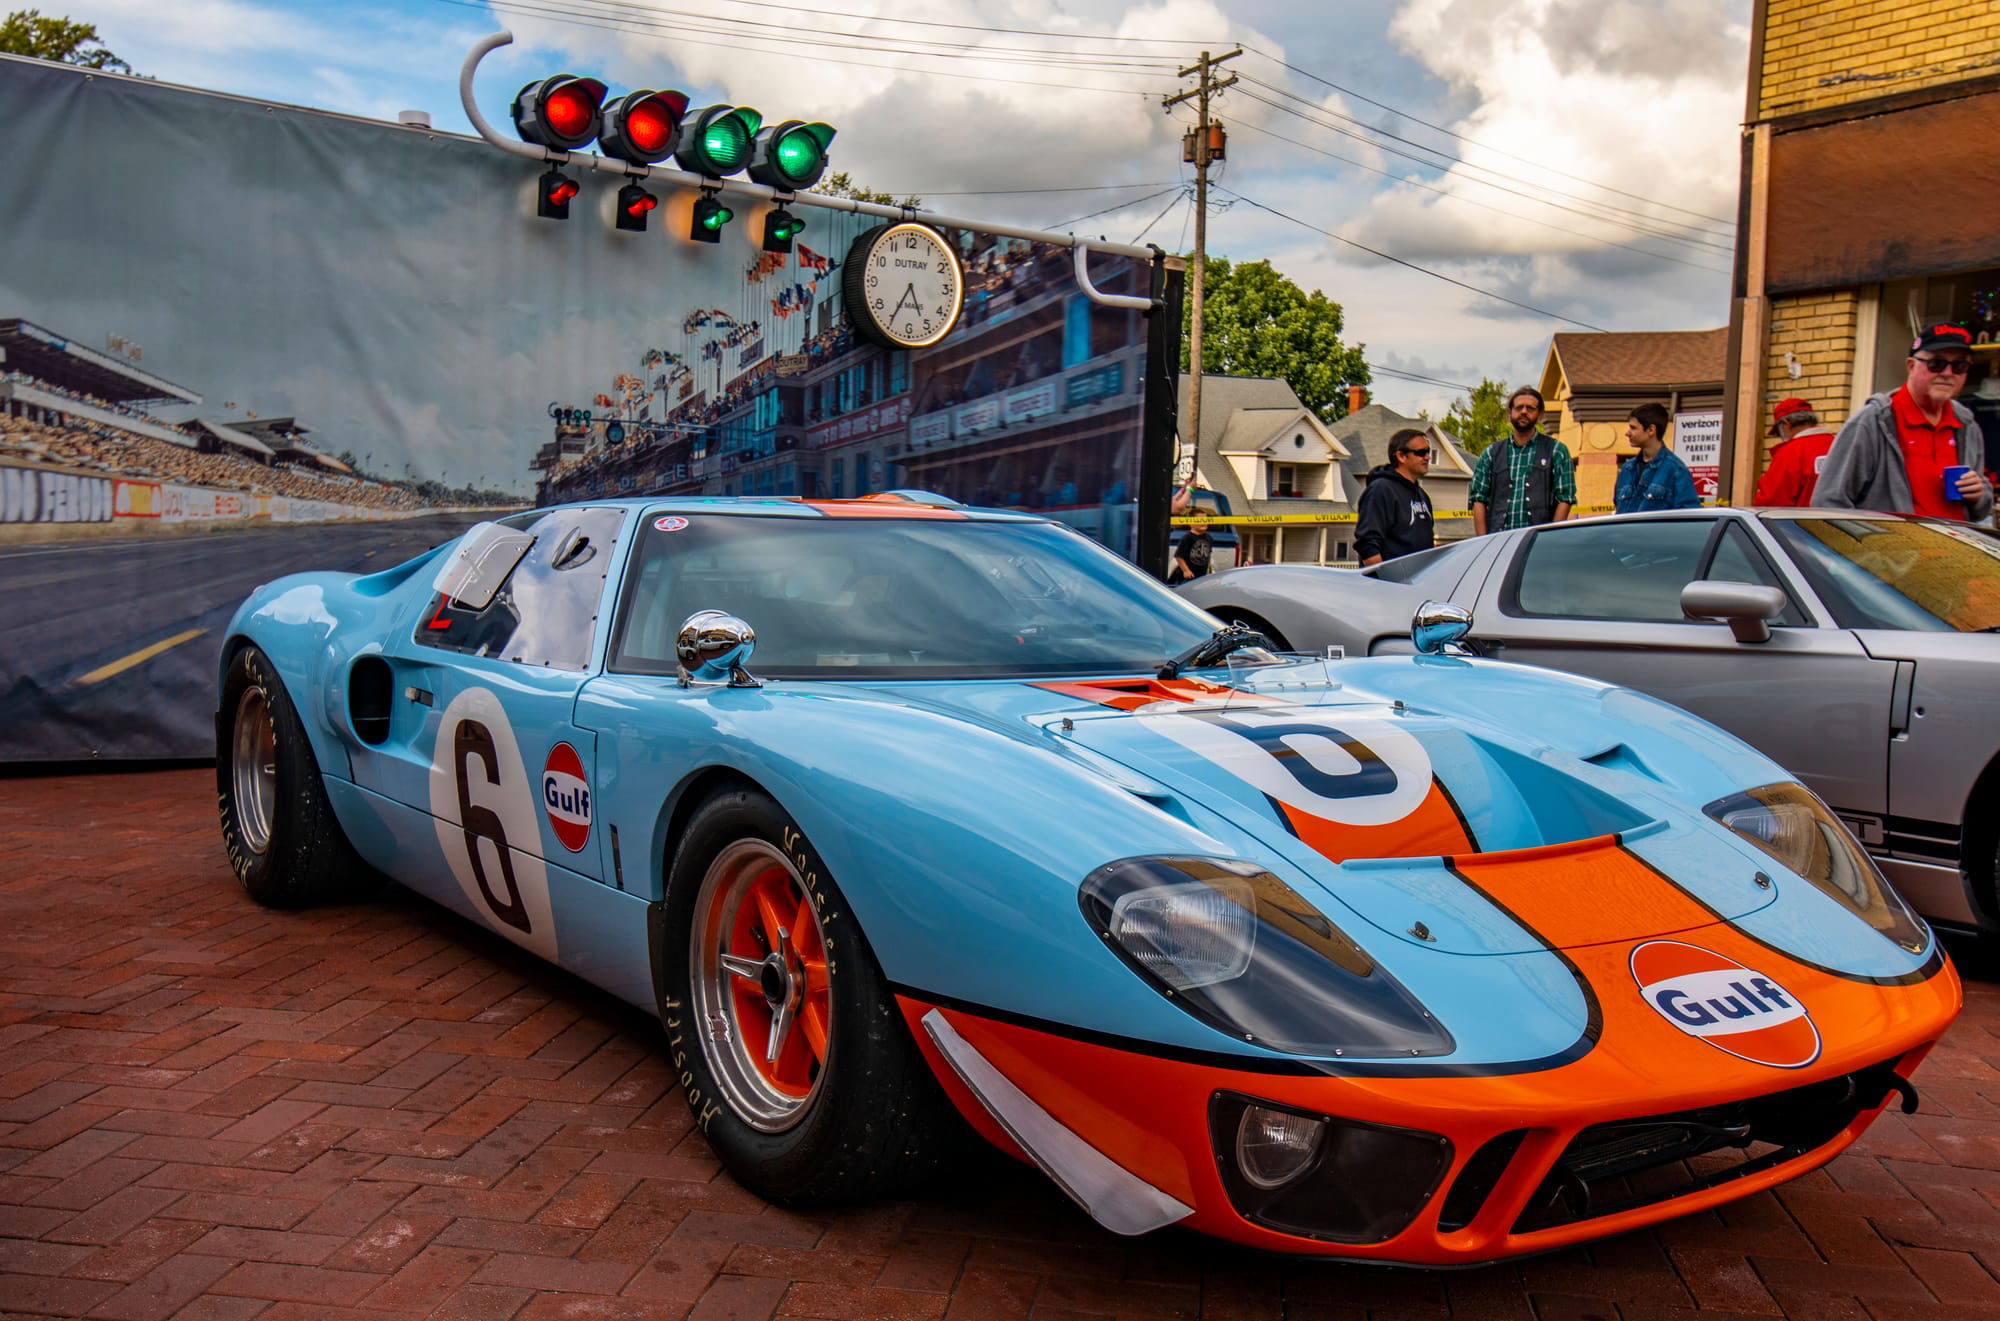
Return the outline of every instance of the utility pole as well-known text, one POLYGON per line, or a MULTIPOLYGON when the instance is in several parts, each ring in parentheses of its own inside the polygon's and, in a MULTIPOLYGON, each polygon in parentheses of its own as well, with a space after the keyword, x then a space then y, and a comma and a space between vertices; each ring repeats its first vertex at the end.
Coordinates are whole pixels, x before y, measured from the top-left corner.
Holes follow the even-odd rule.
POLYGON ((1162 100, 1165 110, 1190 100, 1196 101, 1197 125, 1184 141, 1192 148, 1183 155, 1196 166, 1195 236, 1192 269, 1192 301, 1190 325, 1190 368, 1189 401, 1186 435, 1191 452, 1197 449, 1200 435, 1208 167, 1213 160, 1222 158, 1224 137, 1221 125, 1211 123, 1211 97, 1238 81, 1235 75, 1216 81, 1214 71, 1222 64, 1244 53, 1240 47, 1216 58, 1204 50, 1197 64, 1181 70, 1179 77, 1197 76, 1196 87, 1162 100))

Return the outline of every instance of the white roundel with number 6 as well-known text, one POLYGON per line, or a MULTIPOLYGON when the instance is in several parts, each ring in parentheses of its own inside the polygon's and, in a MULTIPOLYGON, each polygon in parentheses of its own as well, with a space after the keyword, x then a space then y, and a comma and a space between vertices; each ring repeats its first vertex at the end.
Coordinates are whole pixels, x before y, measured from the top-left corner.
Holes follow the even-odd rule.
POLYGON ((430 807, 436 821, 438 839, 456 880, 478 916, 500 934, 552 962, 557 958, 557 942, 546 867, 538 852, 541 816, 514 731, 497 696, 490 690, 473 686, 455 696, 443 711, 429 778, 430 807))

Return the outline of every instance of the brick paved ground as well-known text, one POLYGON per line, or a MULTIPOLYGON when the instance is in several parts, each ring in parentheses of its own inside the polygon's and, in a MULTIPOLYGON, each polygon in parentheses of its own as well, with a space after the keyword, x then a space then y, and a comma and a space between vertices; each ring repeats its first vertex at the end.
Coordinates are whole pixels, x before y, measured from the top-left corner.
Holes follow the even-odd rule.
POLYGON ((817 1215, 770 1209, 719 1173, 663 1072, 652 1021, 401 891, 378 904, 288 916, 261 911, 241 894, 220 854, 207 770, 0 781, 0 1311, 125 1319, 343 1316, 999 1319, 1332 1317, 1340 1321, 1660 1321, 1780 1315, 1817 1321, 1989 1321, 2000 1314, 2000 993, 1993 962, 1970 969, 1968 1013, 1919 1075, 1926 1111, 1883 1119, 1859 1149, 1784 1189, 1665 1227, 1522 1263, 1451 1274, 1290 1263, 1171 1232, 1133 1243, 1098 1231, 1037 1175, 995 1158, 969 1169, 962 1191, 817 1215))

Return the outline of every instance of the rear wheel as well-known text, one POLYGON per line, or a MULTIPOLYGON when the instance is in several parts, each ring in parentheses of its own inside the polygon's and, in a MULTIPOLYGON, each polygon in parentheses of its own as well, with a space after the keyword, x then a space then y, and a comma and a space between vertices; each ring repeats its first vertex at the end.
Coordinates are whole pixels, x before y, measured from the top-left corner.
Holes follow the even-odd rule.
POLYGON ((267 656, 251 645, 237 653, 224 680, 218 725, 217 782, 220 823, 230 864, 247 892, 262 905, 287 908, 370 897, 379 889, 380 877, 354 853, 330 807, 303 725, 267 656))
POLYGON ((741 1184, 771 1201, 804 1204, 885 1195, 906 1189, 932 1175, 956 1147, 960 1129, 889 994, 878 966, 828 870, 798 828, 774 801, 751 789, 718 793, 697 810, 678 850, 666 891, 663 1012, 687 1097, 711 1147, 741 1184))

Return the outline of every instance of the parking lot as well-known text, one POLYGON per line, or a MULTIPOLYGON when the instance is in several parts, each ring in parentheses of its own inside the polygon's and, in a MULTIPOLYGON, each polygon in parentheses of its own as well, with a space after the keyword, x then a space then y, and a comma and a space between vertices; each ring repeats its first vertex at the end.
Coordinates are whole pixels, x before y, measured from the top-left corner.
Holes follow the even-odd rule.
POLYGON ((921 1200, 803 1213, 772 1209, 721 1175, 666 1074, 654 1021, 401 890, 374 904, 293 914, 263 911, 243 896, 222 856, 208 769, 0 780, 0 1312, 114 1318, 347 1316, 1055 1319, 1154 1317, 1659 1321, 1696 1314, 1843 1321, 1970 1321, 2000 1316, 2000 959, 1961 948, 1968 1008, 1917 1077, 1922 1113, 1884 1116, 1859 1147, 1792 1185, 1653 1230, 1518 1263, 1448 1274, 1287 1261, 1174 1232, 1128 1241, 1099 1230, 1037 1173, 990 1156, 921 1200))

